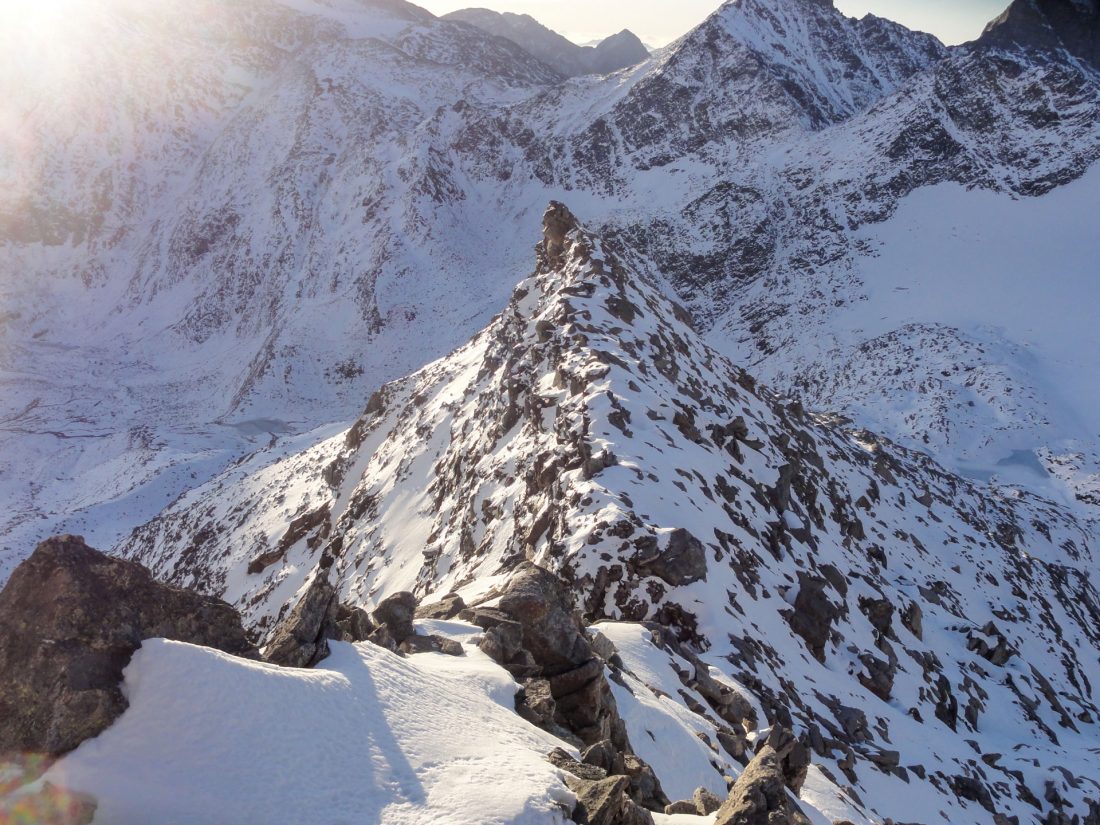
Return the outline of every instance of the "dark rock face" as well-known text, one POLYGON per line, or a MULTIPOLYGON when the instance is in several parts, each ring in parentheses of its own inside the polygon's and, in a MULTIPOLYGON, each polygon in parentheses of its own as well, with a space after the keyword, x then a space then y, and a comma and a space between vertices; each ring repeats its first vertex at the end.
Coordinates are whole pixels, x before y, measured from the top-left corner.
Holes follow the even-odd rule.
POLYGON ((145 638, 164 638, 215 648, 235 655, 255 657, 257 652, 243 630, 238 612, 218 599, 160 584, 139 564, 109 557, 89 547, 80 537, 62 536, 45 540, 15 572, 0 595, 0 719, 0 753, 27 752, 61 755, 109 727, 128 706, 120 688, 123 670, 145 638))
POLYGON ((399 592, 383 600, 375 610, 373 616, 375 622, 384 628, 398 644, 416 633, 413 625, 416 609, 416 597, 410 592, 399 592))
POLYGON ((718 811, 722 804, 722 800, 705 788, 700 787, 695 790, 693 797, 693 803, 699 816, 707 816, 718 811))
POLYGON ((342 604, 338 604, 337 609, 336 623, 340 638, 345 641, 358 642, 366 640, 374 629, 368 613, 360 607, 352 607, 342 604))
POLYGON ((811 653, 820 661, 824 661, 824 650, 829 638, 832 623, 837 617, 838 611, 826 595, 827 581, 822 578, 809 576, 799 572, 800 589, 795 600, 794 611, 789 619, 793 631, 804 639, 811 653))
POLYGON ((705 788, 701 787, 696 789, 691 800, 680 800, 666 805, 664 812, 667 815, 683 814, 695 816, 708 816, 718 811, 722 805, 722 800, 705 788))
POLYGON ((670 534, 667 548, 644 566, 646 570, 673 586, 687 585, 705 579, 707 570, 705 549, 700 541, 687 530, 681 528, 675 530, 670 534))
POLYGON ((269 643, 264 650, 264 656, 269 662, 288 667, 310 667, 320 662, 329 655, 328 639, 340 637, 336 628, 338 605, 334 588, 323 575, 316 578, 299 602, 276 628, 269 643))
POLYGON ((594 781, 567 775, 566 783, 577 796, 577 803, 573 815, 573 820, 582 825, 618 825, 623 821, 624 809, 630 802, 623 793, 630 781, 624 776, 610 777, 594 781))
MULTIPOLYGON (((551 756, 552 762, 575 776, 570 785, 581 800, 574 816, 578 822, 643 823, 651 821, 647 810, 662 811, 668 801, 652 768, 633 753, 605 673, 605 661, 596 655, 561 581, 549 571, 526 561, 519 566, 498 600, 499 608, 476 607, 464 611, 461 617, 487 629, 480 648, 516 676, 525 680, 516 700, 516 711, 529 721, 584 748, 583 763, 561 762, 560 754, 551 756)), ((599 648, 614 660, 613 644, 603 638, 599 648)))
POLYGON ((731 790, 728 798, 718 811, 714 825, 809 825, 809 821, 788 795, 783 763, 788 756, 796 741, 789 731, 775 729, 767 742, 741 775, 731 790))
POLYGON ((415 614, 416 619, 429 619, 446 620, 454 618, 467 607, 461 596, 454 594, 448 594, 437 603, 422 605, 416 609, 415 614))
POLYGON ((571 610, 569 600, 559 579, 549 571, 526 562, 519 569, 499 601, 500 610, 522 626, 524 646, 539 664, 545 676, 558 676, 593 661, 593 655, 579 619, 571 610))
POLYGON ((563 265, 568 233, 578 229, 578 222, 570 210, 562 203, 552 200, 543 216, 543 239, 541 251, 541 263, 551 269, 559 268, 563 265))
POLYGON ((316 666, 330 654, 329 641, 360 642, 375 638, 380 632, 388 642, 393 640, 384 627, 377 628, 365 610, 340 603, 335 589, 329 582, 326 574, 322 573, 315 578, 303 596, 286 617, 277 625, 264 649, 264 656, 267 661, 283 666, 304 668, 316 666))
POLYGON ((1100 5, 1094 0, 1015 0, 1009 8, 988 26, 979 41, 979 45, 1007 48, 1018 47, 1050 51, 1063 50, 1096 66, 1100 66, 1100 5))
MULTIPOLYGON (((548 755, 548 760, 566 773, 565 780, 567 785, 578 797, 572 816, 573 821, 582 825, 652 825, 654 820, 651 813, 632 797, 633 779, 627 775, 610 775, 604 768, 584 762, 578 762, 561 749, 556 749, 548 755)), ((638 763, 642 762, 632 757, 638 763)))

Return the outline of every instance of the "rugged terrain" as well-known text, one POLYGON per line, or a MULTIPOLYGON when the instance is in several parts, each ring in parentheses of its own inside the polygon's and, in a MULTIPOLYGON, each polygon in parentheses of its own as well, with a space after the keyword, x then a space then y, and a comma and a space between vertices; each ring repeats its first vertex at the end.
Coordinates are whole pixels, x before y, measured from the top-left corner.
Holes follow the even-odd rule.
MULTIPOLYGON (((526 233, 549 198, 564 197, 603 233, 640 251, 689 304, 707 341, 781 391, 843 414, 977 477, 1006 479, 1069 502, 1098 495, 1095 402, 1072 378, 1097 366, 1088 318, 1036 327, 1029 284, 1054 280, 1063 296, 1088 284, 1087 217, 1097 198, 1094 176, 1083 176, 1098 153, 1095 67, 1044 45, 992 40, 954 49, 879 18, 847 19, 825 2, 762 0, 734 2, 655 58, 614 77, 568 80, 510 43, 397 2, 296 3, 255 0, 214 9, 176 2, 154 12, 131 0, 109 0, 52 20, 48 6, 18 19, 48 24, 64 51, 30 36, 17 41, 8 111, 22 126, 0 209, 3 232, 4 495, 10 503, 0 538, 5 571, 41 537, 67 529, 108 545, 191 486, 268 441, 351 418, 365 394, 460 344, 498 311, 527 255, 526 233), (890 218, 919 191, 927 214, 967 220, 1024 198, 1044 204, 1072 182, 1074 194, 1045 213, 1065 237, 1032 231, 1033 215, 1021 206, 1009 237, 1034 237, 1031 260, 1004 254, 999 238, 962 247, 948 263, 970 277, 969 261, 984 261, 1003 301, 990 303, 985 289, 949 319, 938 302, 944 261, 920 258, 897 242, 910 222, 890 218), (880 290, 881 264, 901 256, 910 268, 904 282, 880 290), (1079 270, 1051 268, 1066 237, 1083 251, 1079 270), (166 63, 178 77, 131 67, 166 63)), ((927 231, 986 238, 985 228, 954 223, 927 231)))
MULTIPOLYGON (((735 0, 662 52, 610 75, 578 75, 510 40, 397 0, 267 0, 45 4, 17 1, 5 8, 0 209, 0 478, 0 582, 43 536, 70 531, 148 565, 159 579, 228 600, 266 642, 327 576, 347 604, 372 607, 403 590, 428 603, 452 592, 487 611, 529 560, 557 573, 586 623, 633 746, 676 802, 702 786, 721 797, 765 736, 789 726, 814 764, 788 786, 815 822, 1096 823, 1098 814, 1096 506, 1100 501, 1100 400, 1091 377, 1100 367, 1094 308, 1100 105, 1094 0, 1017 0, 976 42, 952 48, 881 18, 848 19, 825 0, 735 0), (529 250, 548 202, 534 275, 529 250)), ((286 677, 168 644, 135 657, 133 713, 72 757, 72 770, 141 811, 120 773, 105 777, 96 751, 156 763, 136 742, 172 742, 201 706, 210 738, 229 694, 247 684, 279 694, 274 709, 383 672, 387 715, 416 730, 380 750, 392 761, 415 750, 414 765, 380 773, 376 789, 425 778, 448 727, 488 719, 524 760, 550 739, 515 722, 510 681, 488 655, 478 627, 448 618, 425 629, 466 648, 476 663, 402 666, 370 647, 336 648, 332 670, 286 677), (403 696, 418 678, 433 698, 473 673, 464 716, 421 730, 403 696), (211 675, 212 692, 192 705, 158 690, 190 668, 211 675)), ((571 797, 539 753, 503 807, 549 822, 571 797)), ((440 815, 407 796, 400 816, 440 815)), ((477 748, 453 758, 500 762, 477 748)), ((217 740, 228 761, 244 746, 217 740)))
MULTIPOLYGON (((948 473, 923 456, 782 401, 704 343, 687 313, 642 273, 581 228, 563 206, 548 210, 536 274, 520 283, 504 313, 465 347, 377 393, 353 428, 301 454, 260 454, 182 499, 120 548, 169 582, 209 588, 236 604, 253 627, 269 629, 322 570, 350 603, 372 604, 388 594, 409 589, 427 602, 457 590, 469 601, 500 586, 527 559, 555 571, 569 585, 587 622, 658 622, 673 669, 684 644, 761 706, 765 719, 804 731, 831 796, 872 822, 904 815, 921 821, 992 822, 994 817, 1087 808, 1096 795, 1094 742, 1100 718, 1094 700, 1100 600, 1090 581, 1092 536, 1065 510, 1028 494, 998 495, 948 473), (899 811, 895 801, 915 785, 926 803, 899 811)), ((721 711, 698 684, 694 692, 669 691, 699 716, 719 775, 731 769, 732 749, 720 749, 721 711)), ((641 731, 630 736, 648 760, 641 731)), ((667 760, 651 758, 659 778, 667 760)))

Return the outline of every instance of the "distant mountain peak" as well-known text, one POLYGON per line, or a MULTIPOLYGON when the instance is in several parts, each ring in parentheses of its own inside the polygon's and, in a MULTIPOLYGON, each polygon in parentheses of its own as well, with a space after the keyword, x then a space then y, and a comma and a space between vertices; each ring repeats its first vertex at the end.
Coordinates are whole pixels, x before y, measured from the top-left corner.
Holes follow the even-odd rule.
MULTIPOLYGON (((948 51, 936 37, 908 30, 899 24, 869 15, 859 20, 845 16, 828 0, 730 0, 675 47, 675 62, 695 64, 692 70, 684 72, 683 83, 690 85, 696 76, 705 76, 715 54, 732 81, 745 82, 751 76, 757 86, 742 91, 757 100, 768 97, 790 113, 804 126, 819 128, 837 122, 863 110, 901 86, 909 78, 943 59, 948 51)), ((763 119, 753 118, 752 128, 757 128, 763 119)))
POLYGON ((608 74, 644 61, 649 57, 649 51, 638 37, 626 29, 591 46, 580 46, 545 26, 528 14, 503 13, 481 8, 469 8, 446 14, 443 18, 470 24, 493 35, 511 40, 532 55, 567 77, 591 74, 608 74))
POLYGON ((1063 50, 1100 68, 1100 2, 1096 0, 1016 0, 1005 12, 989 24, 979 40, 978 44, 1006 48, 1027 48, 1043 50, 1063 50))

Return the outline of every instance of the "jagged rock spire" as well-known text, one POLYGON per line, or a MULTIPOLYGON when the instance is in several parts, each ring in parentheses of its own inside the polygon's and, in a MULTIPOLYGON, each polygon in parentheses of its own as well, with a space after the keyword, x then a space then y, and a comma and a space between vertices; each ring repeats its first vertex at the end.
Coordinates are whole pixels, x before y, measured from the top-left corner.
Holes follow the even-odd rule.
POLYGON ((565 205, 557 201, 551 201, 543 216, 543 236, 542 253, 545 264, 551 269, 559 268, 564 262, 564 255, 568 234, 579 227, 577 219, 565 205))

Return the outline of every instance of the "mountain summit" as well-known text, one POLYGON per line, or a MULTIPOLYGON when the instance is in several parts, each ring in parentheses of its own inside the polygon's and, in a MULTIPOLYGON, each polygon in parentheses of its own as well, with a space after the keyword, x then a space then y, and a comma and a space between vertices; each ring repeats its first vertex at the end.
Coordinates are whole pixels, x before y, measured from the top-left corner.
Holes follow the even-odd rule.
POLYGON ((1015 0, 1009 8, 988 26, 978 43, 1003 47, 1020 47, 1047 50, 1063 50, 1100 68, 1100 4, 1095 0, 1015 0))

